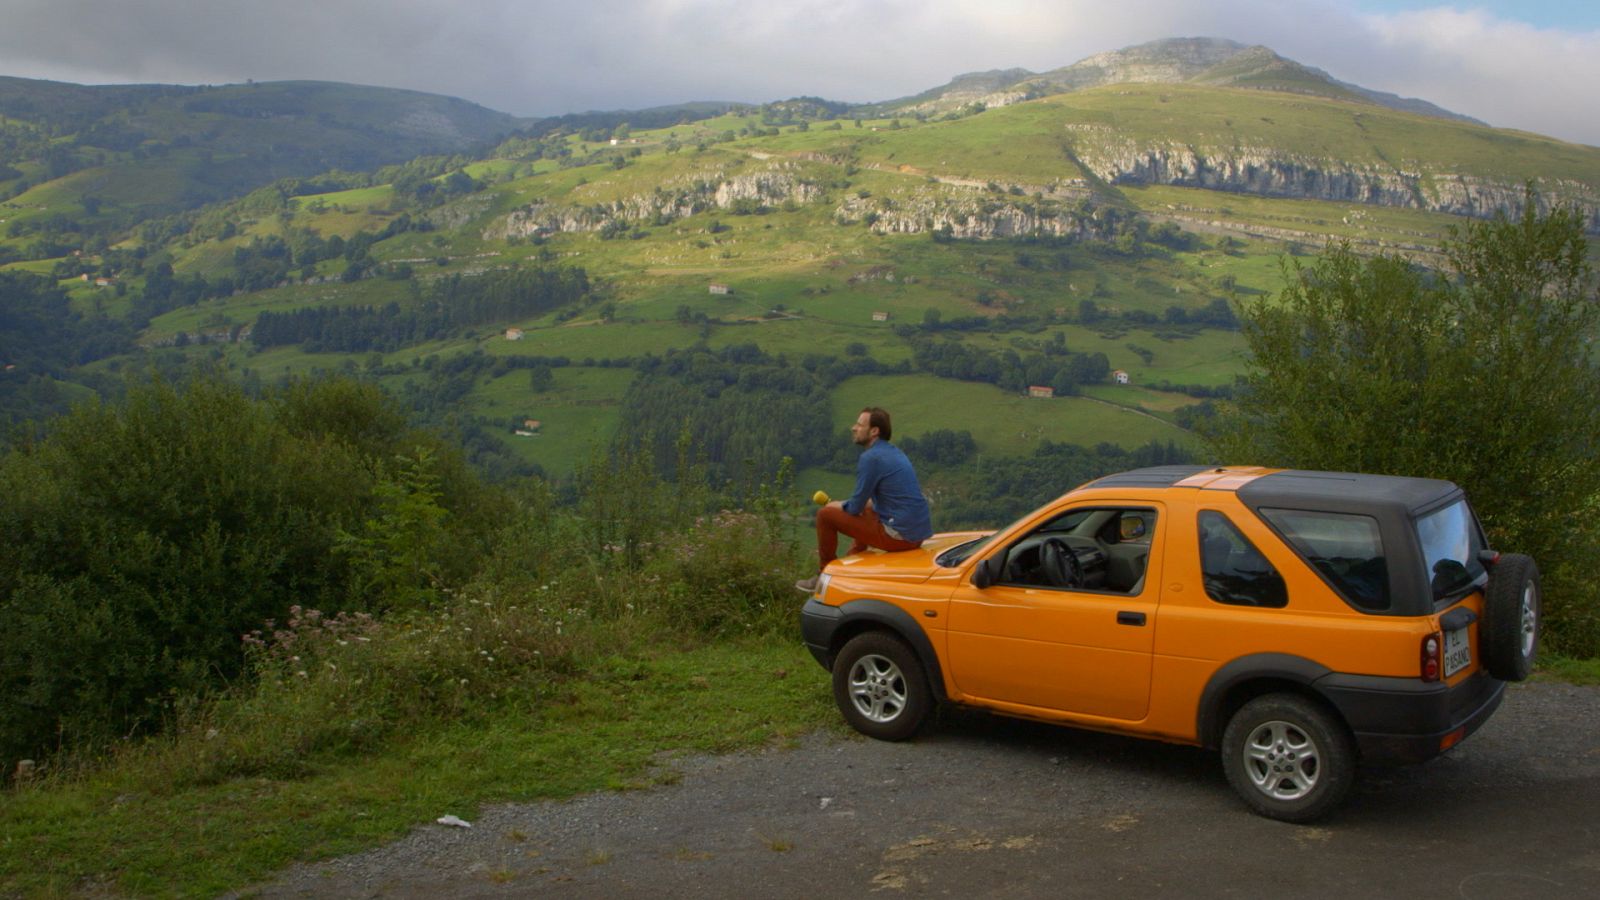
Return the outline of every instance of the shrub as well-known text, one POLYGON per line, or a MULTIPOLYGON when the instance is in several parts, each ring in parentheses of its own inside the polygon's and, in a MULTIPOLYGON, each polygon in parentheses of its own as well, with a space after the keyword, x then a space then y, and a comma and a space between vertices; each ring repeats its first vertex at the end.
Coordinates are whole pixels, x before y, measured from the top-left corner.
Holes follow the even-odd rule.
POLYGON ((300 386, 271 401, 254 401, 218 376, 205 376, 181 387, 159 382, 133 389, 124 404, 89 404, 56 422, 51 436, 0 457, 0 634, 0 761, 110 741, 154 729, 183 702, 242 675, 245 660, 237 636, 298 603, 330 610, 365 610, 379 600, 365 587, 400 583, 395 569, 421 565, 434 589, 473 571, 500 509, 451 454, 416 452, 432 440, 409 432, 376 391, 335 381, 300 386), (440 498, 427 540, 379 554, 336 553, 341 534, 361 534, 366 523, 409 512, 393 500, 409 476, 392 461, 402 449, 424 464, 440 498))
POLYGON ((185 719, 167 757, 167 779, 177 784, 208 784, 234 777, 296 777, 306 774, 318 756, 362 752, 403 734, 508 708, 525 710, 553 691, 559 678, 573 670, 570 632, 563 637, 559 619, 517 596, 482 588, 462 591, 437 608, 399 613, 381 620, 362 613, 327 614, 295 605, 282 623, 271 622, 242 636, 256 681, 214 702, 197 707, 185 719))
POLYGON ((1421 271, 1400 256, 1362 258, 1347 247, 1333 246, 1311 266, 1291 265, 1281 298, 1243 302, 1240 316, 1252 354, 1247 378, 1234 403, 1207 426, 1218 457, 1270 465, 1438 477, 1466 488, 1494 547, 1533 554, 1545 568, 1546 610, 1552 649, 1587 656, 1600 652, 1600 594, 1591 574, 1599 563, 1600 525, 1591 513, 1600 490, 1600 405, 1600 370, 1589 342, 1600 327, 1600 314, 1581 212, 1563 207, 1541 216, 1536 196, 1529 195, 1524 216, 1471 224, 1445 244, 1448 278, 1421 271))
POLYGON ((792 582, 797 566, 793 544, 785 542, 767 520, 751 512, 724 510, 698 519, 685 532, 668 536, 643 574, 642 581, 653 593, 646 611, 662 615, 668 624, 707 636, 790 625, 794 607, 792 582))

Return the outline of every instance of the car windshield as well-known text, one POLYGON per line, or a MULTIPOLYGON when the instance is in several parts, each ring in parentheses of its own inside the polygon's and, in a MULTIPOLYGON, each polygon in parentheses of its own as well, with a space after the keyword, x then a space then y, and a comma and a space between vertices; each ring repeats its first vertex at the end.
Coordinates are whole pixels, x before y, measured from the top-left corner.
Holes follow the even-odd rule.
POLYGON ((1462 594, 1476 586, 1486 573, 1478 556, 1483 547, 1481 535, 1472 512, 1464 499, 1416 519, 1416 528, 1434 601, 1439 602, 1462 594))
POLYGON ((978 539, 960 544, 945 551, 935 558, 935 563, 942 567, 949 568, 958 567, 973 555, 985 547, 997 535, 1008 531, 1018 523, 1032 516, 1031 512, 1019 519, 978 539))
POLYGON ((949 568, 958 567, 978 551, 987 545, 998 532, 993 532, 986 536, 956 545, 938 556, 935 560, 936 564, 942 567, 949 568))

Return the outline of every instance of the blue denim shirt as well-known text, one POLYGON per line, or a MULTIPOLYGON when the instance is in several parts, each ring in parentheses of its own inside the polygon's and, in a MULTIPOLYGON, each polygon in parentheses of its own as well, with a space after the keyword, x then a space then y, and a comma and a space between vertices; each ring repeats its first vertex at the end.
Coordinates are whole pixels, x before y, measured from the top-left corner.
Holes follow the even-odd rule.
POLYGON ((930 511, 910 462, 903 452, 887 441, 879 439, 863 452, 858 461, 858 479, 853 494, 843 504, 845 512, 859 516, 870 498, 880 520, 907 541, 920 542, 932 535, 930 511))

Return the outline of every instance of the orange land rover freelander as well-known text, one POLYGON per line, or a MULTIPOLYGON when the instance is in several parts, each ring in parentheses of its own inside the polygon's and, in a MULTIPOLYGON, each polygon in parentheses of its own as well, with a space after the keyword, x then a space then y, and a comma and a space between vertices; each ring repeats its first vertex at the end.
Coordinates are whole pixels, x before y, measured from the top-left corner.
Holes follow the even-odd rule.
POLYGON ((832 678, 835 698, 846 720, 861 733, 888 741, 910 738, 940 701, 978 707, 1009 715, 1219 749, 1229 781, 1252 809, 1271 818, 1305 822, 1331 811, 1347 796, 1361 761, 1424 761, 1450 748, 1485 722, 1501 702, 1505 682, 1527 678, 1536 651, 1540 611, 1538 568, 1528 556, 1490 552, 1461 488, 1439 480, 1311 471, 1168 466, 1117 474, 1081 486, 997 532, 936 535, 914 551, 853 555, 831 563, 800 615, 804 641, 832 678))

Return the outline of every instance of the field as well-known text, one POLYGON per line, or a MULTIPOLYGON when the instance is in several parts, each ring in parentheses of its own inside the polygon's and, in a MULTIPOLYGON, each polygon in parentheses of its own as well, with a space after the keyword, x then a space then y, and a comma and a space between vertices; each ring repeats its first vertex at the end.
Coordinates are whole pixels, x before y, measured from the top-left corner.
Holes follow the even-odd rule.
POLYGON ((474 392, 470 407, 473 412, 503 422, 502 436, 519 458, 555 473, 566 473, 608 443, 619 422, 621 399, 635 373, 625 369, 566 367, 553 370, 553 385, 548 391, 534 392, 529 385, 529 373, 522 369, 489 381, 474 392), (525 427, 528 419, 539 421, 537 429, 525 427), (519 436, 516 431, 531 432, 519 436))
POLYGON ((1086 397, 1035 399, 1003 391, 995 386, 913 375, 853 377, 840 385, 833 395, 833 418, 843 429, 864 406, 883 406, 895 417, 897 437, 916 437, 939 428, 971 430, 981 454, 1010 456, 1030 454, 1043 441, 1091 446, 1104 442, 1131 447, 1154 441, 1192 442, 1190 435, 1168 422, 1111 400, 1086 397))

